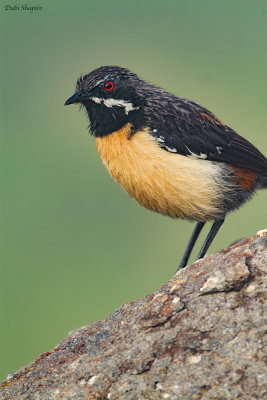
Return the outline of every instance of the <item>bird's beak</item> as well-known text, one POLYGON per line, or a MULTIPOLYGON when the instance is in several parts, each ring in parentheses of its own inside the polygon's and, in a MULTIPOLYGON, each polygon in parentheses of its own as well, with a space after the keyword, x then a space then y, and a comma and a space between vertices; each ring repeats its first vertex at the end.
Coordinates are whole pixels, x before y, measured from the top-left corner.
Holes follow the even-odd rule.
POLYGON ((65 106, 68 105, 72 104, 79 103, 85 98, 85 94, 80 91, 75 92, 70 98, 68 98, 64 104, 65 106))

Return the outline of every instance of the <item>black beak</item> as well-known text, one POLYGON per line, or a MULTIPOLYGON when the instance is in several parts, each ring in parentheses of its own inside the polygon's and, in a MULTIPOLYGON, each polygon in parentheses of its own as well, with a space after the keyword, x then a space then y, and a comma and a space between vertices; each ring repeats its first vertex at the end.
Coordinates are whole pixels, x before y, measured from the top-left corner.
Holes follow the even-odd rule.
POLYGON ((66 101, 64 104, 65 106, 68 105, 77 103, 81 102, 84 98, 84 94, 80 91, 78 91, 75 93, 68 99, 66 101))

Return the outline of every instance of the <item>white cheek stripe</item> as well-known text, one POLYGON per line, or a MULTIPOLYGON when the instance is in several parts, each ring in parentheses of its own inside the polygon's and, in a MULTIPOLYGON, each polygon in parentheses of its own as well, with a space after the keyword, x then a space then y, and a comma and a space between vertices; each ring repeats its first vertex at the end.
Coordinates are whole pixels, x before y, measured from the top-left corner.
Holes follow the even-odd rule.
POLYGON ((91 101, 92 100, 96 103, 101 104, 103 101, 104 100, 96 97, 91 97, 91 101))
POLYGON ((110 108, 114 106, 124 107, 126 115, 128 115, 129 112, 132 111, 139 109, 139 107, 134 107, 133 104, 124 100, 120 100, 109 98, 111 99, 106 99, 95 97, 91 97, 91 100, 98 104, 103 104, 107 107, 110 108))

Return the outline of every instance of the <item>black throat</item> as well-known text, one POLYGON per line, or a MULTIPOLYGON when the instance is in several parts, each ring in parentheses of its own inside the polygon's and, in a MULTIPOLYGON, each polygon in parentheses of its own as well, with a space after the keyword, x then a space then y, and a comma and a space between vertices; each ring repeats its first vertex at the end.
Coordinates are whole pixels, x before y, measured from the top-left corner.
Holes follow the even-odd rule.
POLYGON ((132 125, 131 134, 133 134, 142 128, 146 125, 145 120, 144 112, 142 107, 127 112, 126 107, 116 106, 108 107, 103 104, 92 104, 91 102, 84 105, 87 111, 90 122, 90 127, 92 134, 96 137, 103 137, 108 135, 122 128, 125 124, 129 123, 132 125))

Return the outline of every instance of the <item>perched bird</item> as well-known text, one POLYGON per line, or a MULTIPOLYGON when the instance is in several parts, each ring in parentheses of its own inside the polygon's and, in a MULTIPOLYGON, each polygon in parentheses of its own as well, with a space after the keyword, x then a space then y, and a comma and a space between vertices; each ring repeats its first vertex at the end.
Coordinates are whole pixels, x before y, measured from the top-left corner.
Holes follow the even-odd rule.
POLYGON ((238 208, 251 198, 256 189, 267 188, 267 159, 258 149, 223 123, 211 112, 195 102, 169 93, 143 80, 126 68, 114 66, 103 66, 78 79, 75 93, 64 104, 80 103, 86 110, 89 116, 91 133, 96 137, 96 147, 105 165, 114 179, 134 198, 143 206, 149 209, 174 218, 183 218, 197 223, 179 267, 182 268, 186 265, 196 240, 206 221, 213 220, 214 222, 197 258, 203 257, 223 222, 227 213, 238 208))

